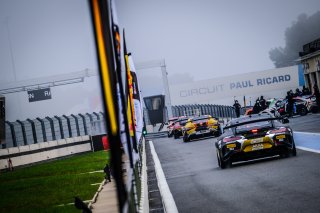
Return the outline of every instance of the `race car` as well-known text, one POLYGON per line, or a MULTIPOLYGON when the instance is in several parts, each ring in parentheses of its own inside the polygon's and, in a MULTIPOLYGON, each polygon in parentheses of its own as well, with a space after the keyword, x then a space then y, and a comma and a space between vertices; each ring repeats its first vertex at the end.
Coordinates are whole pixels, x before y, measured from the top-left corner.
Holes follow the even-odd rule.
MULTIPOLYGON (((308 111, 307 107, 305 105, 304 101, 299 99, 293 98, 293 100, 294 102, 292 115, 299 115, 303 116, 307 115, 308 111)), ((288 104, 288 100, 287 99, 283 99, 282 101, 277 103, 276 105, 276 109, 275 110, 274 115, 278 117, 279 116, 281 116, 288 115, 287 108, 288 104)))
POLYGON ((180 118, 176 121, 174 123, 173 130, 172 128, 172 133, 174 137, 174 139, 176 139, 180 138, 181 135, 182 137, 182 128, 186 123, 188 119, 188 118, 184 116, 185 117, 180 118))
POLYGON ((232 120, 224 127, 224 132, 215 144, 219 168, 223 169, 231 166, 233 162, 250 160, 262 157, 279 155, 282 157, 288 157, 289 155, 296 156, 296 149, 293 136, 293 133, 290 127, 285 124, 290 121, 286 118, 282 118, 282 123, 279 122, 277 118, 267 113, 262 113, 243 117, 232 120))
POLYGON ((167 130, 168 134, 168 137, 172 137, 173 135, 174 124, 175 122, 176 121, 180 118, 178 117, 172 117, 174 118, 170 118, 168 122, 167 130))
POLYGON ((220 125, 217 119, 209 115, 202 115, 202 116, 191 118, 193 119, 188 119, 188 120, 183 129, 183 141, 186 142, 190 141, 191 139, 196 138, 207 136, 215 136, 217 137, 221 135, 221 130, 220 125))
POLYGON ((308 111, 309 112, 316 113, 318 112, 318 108, 319 108, 316 102, 316 98, 317 97, 313 96, 308 95, 310 96, 306 96, 296 97, 294 98, 296 102, 302 102, 306 107, 308 111))

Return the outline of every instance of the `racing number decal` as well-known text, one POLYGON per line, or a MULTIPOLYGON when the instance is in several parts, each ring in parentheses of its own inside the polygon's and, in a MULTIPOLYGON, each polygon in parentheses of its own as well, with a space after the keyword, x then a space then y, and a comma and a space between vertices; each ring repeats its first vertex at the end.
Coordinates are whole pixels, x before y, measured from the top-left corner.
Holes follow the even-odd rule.
POLYGON ((252 147, 252 151, 263 149, 264 149, 264 145, 261 143, 259 144, 253 144, 252 147))

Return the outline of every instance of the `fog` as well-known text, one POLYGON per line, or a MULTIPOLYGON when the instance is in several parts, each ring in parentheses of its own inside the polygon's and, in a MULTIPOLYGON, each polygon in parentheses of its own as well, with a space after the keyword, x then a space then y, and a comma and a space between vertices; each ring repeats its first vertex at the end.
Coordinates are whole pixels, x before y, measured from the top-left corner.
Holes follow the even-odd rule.
POLYGON ((270 50, 269 55, 270 53, 270 58, 274 63, 276 67, 283 67, 293 65, 297 63, 297 58, 299 58, 299 52, 303 52, 303 45, 320 38, 320 29, 319 25, 320 21, 320 10, 314 14, 308 16, 305 14, 300 14, 296 21, 292 23, 292 26, 288 27, 285 32, 285 47, 278 47, 270 50))
MULTIPOLYGON (((305 13, 308 17, 320 9, 318 0, 284 0, 280 1, 274 0, 257 1, 253 0, 229 1, 189 0, 191 1, 171 0, 152 1, 148 0, 117 0, 116 3, 120 27, 125 29, 128 49, 132 54, 136 62, 165 59, 170 84, 172 85, 211 78, 269 69, 275 67, 269 57, 270 48, 285 46, 285 31, 300 14, 305 13)), ((0 0, 0 84, 59 74, 70 73, 86 69, 97 70, 97 63, 88 2, 84 0, 9 0, 0 0)), ((11 112, 9 119, 14 120, 37 115, 38 110, 42 116, 46 110, 53 114, 74 113, 81 111, 91 111, 102 108, 94 103, 94 109, 90 107, 93 103, 84 103, 88 108, 79 107, 83 101, 79 98, 84 91, 77 90, 78 87, 88 88, 88 94, 93 92, 90 85, 98 91, 98 81, 89 80, 85 85, 70 86, 52 90, 61 92, 52 95, 50 106, 63 102, 65 106, 43 110, 42 104, 34 104, 26 107, 31 112, 11 112), (62 91, 71 91, 69 95, 62 91)), ((160 79, 160 69, 138 73, 143 85, 143 94, 162 93, 160 79)), ((20 103, 31 104, 26 102, 26 92, 10 95, 9 108, 20 103)))
MULTIPOLYGON (((285 46, 285 32, 302 12, 310 16, 320 9, 319 1, 315 0, 302 1, 298 0, 274 0, 262 1, 250 0, 234 1, 192 0, 188 1, 178 0, 164 0, 160 1, 140 0, 133 1, 129 0, 117 0, 117 7, 120 24, 126 29, 128 47, 133 53, 137 61, 165 58, 168 68, 169 78, 174 79, 180 78, 185 74, 197 80, 262 70, 273 69, 274 65, 269 58, 269 52, 272 47, 285 46)), ((186 81, 191 79, 186 77, 186 81)))

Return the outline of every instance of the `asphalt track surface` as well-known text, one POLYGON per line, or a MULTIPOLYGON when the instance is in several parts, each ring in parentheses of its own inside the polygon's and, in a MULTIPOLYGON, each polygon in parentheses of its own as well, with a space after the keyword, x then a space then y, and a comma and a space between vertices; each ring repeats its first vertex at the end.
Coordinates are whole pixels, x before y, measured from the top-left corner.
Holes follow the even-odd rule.
MULTIPOLYGON (((168 183, 170 189, 178 208, 179 212, 309 212, 320 212, 320 154, 297 149, 297 156, 281 159, 277 157, 252 162, 237 164, 228 169, 222 170, 218 167, 214 143, 216 138, 209 138, 201 140, 197 140, 185 143, 181 139, 165 138, 153 139, 153 141, 168 183)), ((314 127, 314 116, 320 121, 319 115, 312 115, 310 118, 312 122, 309 126, 314 127)), ((302 118, 295 118, 290 121, 295 127, 296 121, 304 123, 300 119, 302 118)), ((307 122, 304 126, 304 131, 309 128, 307 122)))

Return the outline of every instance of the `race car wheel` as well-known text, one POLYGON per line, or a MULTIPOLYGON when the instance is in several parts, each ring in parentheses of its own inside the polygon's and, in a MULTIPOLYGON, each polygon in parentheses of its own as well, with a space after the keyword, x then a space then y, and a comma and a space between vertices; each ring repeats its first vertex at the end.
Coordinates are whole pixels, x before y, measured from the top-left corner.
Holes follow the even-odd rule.
POLYGON ((221 135, 221 131, 219 127, 218 131, 214 132, 213 135, 213 136, 218 137, 221 135))
POLYGON ((178 139, 179 137, 179 135, 178 134, 174 132, 173 135, 174 135, 174 139, 178 139))
POLYGON ((304 105, 300 110, 299 115, 301 116, 305 116, 307 113, 307 109, 304 105))
POLYGON ((187 134, 185 133, 183 137, 183 141, 185 142, 189 142, 190 140, 187 134))
POLYGON ((232 163, 231 164, 231 160, 230 159, 226 161, 223 161, 221 158, 219 151, 217 151, 217 156, 218 164, 221 169, 230 168, 232 163))
POLYGON ((172 137, 173 136, 173 132, 171 130, 170 134, 168 131, 168 137, 172 137))

